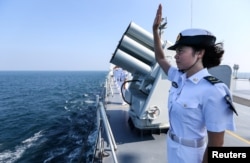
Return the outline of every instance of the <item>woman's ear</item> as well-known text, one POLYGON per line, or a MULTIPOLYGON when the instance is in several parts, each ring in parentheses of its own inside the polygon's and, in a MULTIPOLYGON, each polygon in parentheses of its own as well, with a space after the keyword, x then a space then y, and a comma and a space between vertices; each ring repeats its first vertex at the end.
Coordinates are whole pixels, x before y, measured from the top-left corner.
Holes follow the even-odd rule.
POLYGON ((196 51, 196 52, 198 56, 198 58, 203 58, 203 57, 205 53, 205 49, 200 49, 202 50, 196 51))

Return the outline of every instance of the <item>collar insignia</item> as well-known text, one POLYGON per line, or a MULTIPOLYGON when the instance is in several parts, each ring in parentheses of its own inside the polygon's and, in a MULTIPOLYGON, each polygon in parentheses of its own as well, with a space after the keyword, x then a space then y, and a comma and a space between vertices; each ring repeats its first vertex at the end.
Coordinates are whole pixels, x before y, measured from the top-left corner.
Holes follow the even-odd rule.
POLYGON ((193 81, 196 82, 198 81, 198 78, 193 78, 193 81))

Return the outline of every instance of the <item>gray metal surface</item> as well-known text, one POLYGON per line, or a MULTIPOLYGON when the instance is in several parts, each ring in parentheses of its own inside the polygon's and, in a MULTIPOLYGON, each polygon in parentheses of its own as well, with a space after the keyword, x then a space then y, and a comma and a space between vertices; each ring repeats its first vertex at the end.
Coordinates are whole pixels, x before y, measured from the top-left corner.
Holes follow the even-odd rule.
MULTIPOLYGON (((154 133, 146 132, 140 132, 139 130, 133 129, 129 126, 128 121, 129 116, 128 111, 129 105, 121 105, 121 99, 120 95, 116 89, 114 92, 114 97, 110 96, 107 100, 106 110, 110 123, 116 143, 117 143, 118 148, 116 152, 119 163, 153 163, 151 162, 160 163, 166 163, 166 133, 161 133, 158 131, 151 131, 154 133)), ((104 163, 113 163, 111 153, 109 157, 104 158, 104 163)), ((106 151, 109 152, 111 151, 106 151)))

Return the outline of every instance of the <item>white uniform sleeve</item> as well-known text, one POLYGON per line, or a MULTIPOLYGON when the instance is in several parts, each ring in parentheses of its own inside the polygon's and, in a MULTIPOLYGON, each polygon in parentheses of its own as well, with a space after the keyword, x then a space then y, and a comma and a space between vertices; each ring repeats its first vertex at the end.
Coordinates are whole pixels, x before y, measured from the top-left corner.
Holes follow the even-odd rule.
POLYGON ((168 80, 173 81, 176 76, 177 73, 180 73, 176 67, 171 66, 168 71, 168 76, 167 74, 168 80))
POLYGON ((216 85, 213 85, 212 90, 211 88, 209 92, 206 92, 207 94, 206 98, 203 104, 203 113, 205 120, 205 124, 207 128, 208 131, 215 132, 219 132, 227 130, 235 130, 235 128, 233 116, 234 112, 230 109, 228 108, 230 107, 224 98, 224 97, 227 93, 222 89, 220 89, 216 88, 216 85))

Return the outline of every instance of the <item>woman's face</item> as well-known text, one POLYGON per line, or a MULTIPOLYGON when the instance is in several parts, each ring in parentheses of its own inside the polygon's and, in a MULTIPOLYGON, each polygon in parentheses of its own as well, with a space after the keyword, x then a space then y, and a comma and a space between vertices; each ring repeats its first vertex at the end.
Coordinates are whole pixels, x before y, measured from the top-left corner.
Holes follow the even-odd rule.
POLYGON ((185 70, 189 68, 191 66, 196 62, 197 58, 195 55, 195 52, 193 48, 188 46, 178 46, 180 47, 176 48, 176 53, 175 57, 177 66, 179 70, 185 70))

